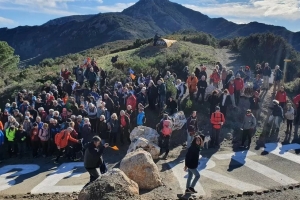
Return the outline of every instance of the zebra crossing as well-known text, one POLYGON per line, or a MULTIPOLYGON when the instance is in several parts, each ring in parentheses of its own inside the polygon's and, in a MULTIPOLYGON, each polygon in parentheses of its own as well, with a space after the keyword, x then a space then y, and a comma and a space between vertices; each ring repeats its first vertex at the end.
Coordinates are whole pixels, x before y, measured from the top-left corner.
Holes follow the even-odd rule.
MULTIPOLYGON (((241 193, 251 191, 262 191, 271 188, 296 184, 299 184, 300 180, 299 169, 300 171, 300 157, 291 151, 300 149, 300 144, 294 144, 282 145, 279 143, 268 143, 264 148, 257 151, 253 150, 240 151, 236 152, 221 152, 214 154, 211 158, 201 157, 198 167, 201 177, 194 190, 198 191, 197 195, 202 196, 212 196, 213 191, 230 191, 230 193, 241 193)), ((184 157, 181 159, 177 159, 168 163, 179 183, 182 194, 186 188, 187 172, 183 171, 184 165, 184 157)))

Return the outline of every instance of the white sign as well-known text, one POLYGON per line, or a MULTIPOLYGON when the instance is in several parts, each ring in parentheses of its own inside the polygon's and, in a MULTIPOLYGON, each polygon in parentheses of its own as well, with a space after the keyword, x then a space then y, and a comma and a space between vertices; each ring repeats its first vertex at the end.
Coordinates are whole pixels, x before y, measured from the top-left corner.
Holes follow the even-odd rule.
POLYGON ((46 193, 54 193, 56 192, 65 193, 80 192, 84 185, 63 186, 56 186, 57 183, 61 180, 67 177, 78 177, 82 174, 74 173, 73 172, 74 168, 79 168, 83 167, 83 163, 81 162, 74 162, 72 163, 66 163, 61 165, 56 171, 51 174, 46 178, 39 184, 31 190, 32 195, 33 194, 46 193))
POLYGON ((38 170, 40 168, 38 165, 32 164, 24 164, 20 165, 8 165, 1 168, 0 169, 0 191, 5 190, 11 187, 16 184, 15 179, 22 175, 26 174, 31 173, 38 170), (11 171, 14 170, 16 171, 11 171))

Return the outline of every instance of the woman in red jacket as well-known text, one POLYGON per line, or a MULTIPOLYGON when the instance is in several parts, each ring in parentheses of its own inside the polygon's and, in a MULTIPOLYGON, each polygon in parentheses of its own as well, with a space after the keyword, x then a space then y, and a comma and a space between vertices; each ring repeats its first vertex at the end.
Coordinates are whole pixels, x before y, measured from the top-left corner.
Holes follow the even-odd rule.
POLYGON ((287 101, 287 95, 285 91, 284 92, 284 88, 285 87, 281 86, 279 91, 277 91, 275 99, 278 101, 279 101, 279 104, 283 109, 287 101))

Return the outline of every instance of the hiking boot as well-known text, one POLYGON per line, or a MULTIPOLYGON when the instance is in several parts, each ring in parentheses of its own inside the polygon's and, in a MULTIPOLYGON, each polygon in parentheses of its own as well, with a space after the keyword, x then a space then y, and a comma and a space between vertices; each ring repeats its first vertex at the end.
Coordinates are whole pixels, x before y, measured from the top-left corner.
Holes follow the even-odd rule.
POLYGON ((194 193, 189 189, 191 188, 187 188, 185 191, 186 194, 189 194, 194 193))
POLYGON ((197 193, 197 191, 195 191, 195 189, 191 187, 188 189, 193 193, 197 193))

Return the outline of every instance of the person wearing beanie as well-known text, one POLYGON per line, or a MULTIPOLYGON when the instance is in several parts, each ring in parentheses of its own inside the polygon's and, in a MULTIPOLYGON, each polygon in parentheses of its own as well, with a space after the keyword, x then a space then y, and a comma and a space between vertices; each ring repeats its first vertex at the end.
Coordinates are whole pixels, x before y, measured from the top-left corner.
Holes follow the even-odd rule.
POLYGON ((212 112, 211 118, 210 120, 212 125, 211 142, 211 147, 219 147, 219 136, 221 129, 225 122, 225 118, 223 114, 220 111, 220 107, 218 106, 216 106, 216 110, 213 114, 212 112))
POLYGON ((90 180, 88 184, 89 184, 97 179, 100 175, 97 169, 103 162, 102 154, 103 154, 105 148, 109 147, 109 144, 107 143, 106 142, 103 146, 101 143, 101 138, 98 136, 94 136, 91 141, 85 144, 84 147, 84 166, 87 171, 90 175, 90 180))
POLYGON ((248 148, 250 147, 252 135, 255 129, 256 125, 256 120, 250 109, 248 109, 244 118, 243 123, 241 128, 242 132, 242 143, 240 147, 243 148, 245 147, 248 148), (246 139, 248 139, 248 145, 244 146, 246 139))
POLYGON ((273 105, 272 109, 271 107, 272 113, 269 118, 268 123, 269 126, 271 126, 274 119, 275 126, 276 128, 276 132, 278 132, 280 127, 280 123, 282 122, 284 118, 283 111, 282 107, 279 105, 279 101, 275 100, 273 100, 273 105))

